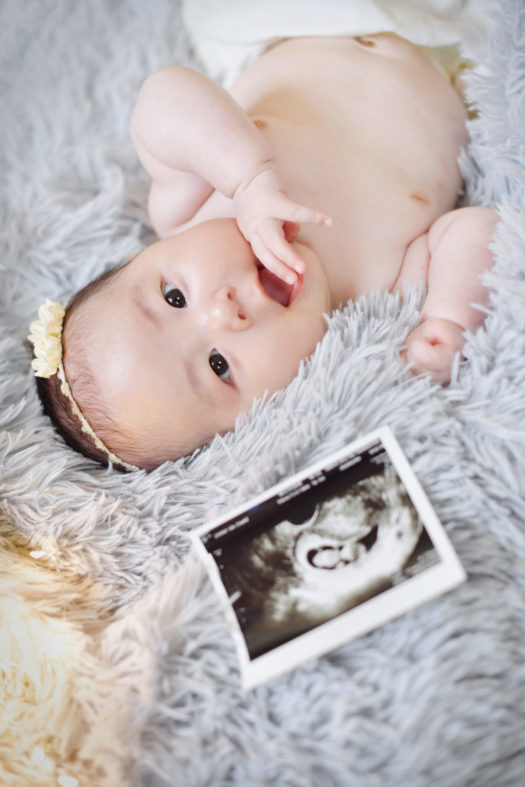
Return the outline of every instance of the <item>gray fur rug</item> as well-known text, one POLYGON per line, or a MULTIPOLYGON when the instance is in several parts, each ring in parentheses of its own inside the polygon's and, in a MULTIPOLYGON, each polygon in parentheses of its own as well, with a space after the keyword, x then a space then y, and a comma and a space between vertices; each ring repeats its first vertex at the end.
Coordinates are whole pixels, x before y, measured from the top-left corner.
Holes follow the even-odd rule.
POLYGON ((495 2, 489 60, 469 78, 469 94, 480 113, 471 123, 472 145, 462 164, 468 180, 467 201, 496 205, 502 218, 494 244, 496 266, 488 279, 493 289, 486 326, 466 342, 466 357, 446 389, 406 374, 398 352, 417 315, 421 297, 413 291, 402 306, 395 297, 375 293, 334 314, 323 342, 290 386, 240 419, 236 430, 190 459, 128 476, 94 466, 65 447, 40 412, 24 342, 29 322, 45 297, 63 300, 110 263, 123 260, 153 238, 145 213, 146 183, 128 136, 128 117, 140 82, 154 68, 176 62, 193 63, 176 0, 4 1, 0 7, 2 118, 0 268, 0 783, 10 785, 259 786, 442 787, 519 785, 525 774, 525 8, 521 0, 495 2), (190 529, 384 422, 392 427, 469 573, 466 584, 339 649, 249 693, 242 693, 232 640, 217 600, 188 550, 190 529))

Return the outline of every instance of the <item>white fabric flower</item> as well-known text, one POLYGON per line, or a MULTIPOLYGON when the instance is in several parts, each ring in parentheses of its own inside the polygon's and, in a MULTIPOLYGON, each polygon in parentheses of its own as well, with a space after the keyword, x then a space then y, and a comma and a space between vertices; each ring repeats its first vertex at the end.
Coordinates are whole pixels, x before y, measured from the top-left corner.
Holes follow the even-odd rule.
POLYGON ((66 309, 61 304, 47 299, 38 311, 38 320, 33 321, 30 326, 29 341, 33 344, 35 357, 31 364, 36 376, 48 378, 57 372, 62 358, 62 343, 61 338, 63 321, 66 309))

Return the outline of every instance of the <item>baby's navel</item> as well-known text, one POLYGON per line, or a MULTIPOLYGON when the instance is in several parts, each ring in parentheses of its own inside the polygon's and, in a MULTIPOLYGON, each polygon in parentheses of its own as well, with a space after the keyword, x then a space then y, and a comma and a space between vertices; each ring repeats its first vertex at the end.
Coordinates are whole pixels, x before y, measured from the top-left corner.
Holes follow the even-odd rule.
POLYGON ((419 203, 425 205, 429 205, 430 201, 429 197, 424 193, 420 191, 410 193, 410 198, 419 203))

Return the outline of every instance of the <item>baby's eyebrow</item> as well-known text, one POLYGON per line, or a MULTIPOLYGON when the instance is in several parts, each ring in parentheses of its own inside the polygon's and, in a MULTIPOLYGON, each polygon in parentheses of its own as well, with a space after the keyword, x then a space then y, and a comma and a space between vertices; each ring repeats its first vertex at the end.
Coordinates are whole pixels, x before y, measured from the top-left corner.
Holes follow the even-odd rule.
POLYGON ((204 400, 209 399, 209 391, 208 387, 204 385, 201 376, 197 374, 191 363, 184 362, 183 365, 191 388, 194 392, 196 396, 204 400))
POLYGON ((161 323, 157 315, 154 311, 150 309, 148 305, 141 296, 139 288, 136 288, 135 298, 133 299, 134 303, 145 318, 154 325, 157 330, 160 330, 161 323))

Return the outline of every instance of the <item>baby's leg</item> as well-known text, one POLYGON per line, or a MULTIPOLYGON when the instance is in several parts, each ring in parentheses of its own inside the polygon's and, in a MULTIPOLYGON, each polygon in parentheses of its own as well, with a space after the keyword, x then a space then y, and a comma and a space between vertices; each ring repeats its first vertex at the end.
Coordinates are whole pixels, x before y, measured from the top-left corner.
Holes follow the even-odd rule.
MULTIPOLYGON (((489 247, 498 219, 496 212, 490 209, 481 207, 468 207, 447 213, 435 222, 426 235, 428 268, 428 294, 424 305, 421 323, 408 337, 405 360, 411 363, 414 373, 429 372, 435 380, 445 383, 449 382, 452 362, 455 355, 462 347, 464 342, 463 331, 468 330, 473 331, 484 322, 484 314, 474 304, 484 305, 489 293, 479 277, 493 265, 493 259, 489 247)), ((417 239, 414 243, 421 243, 423 239, 417 239)))

